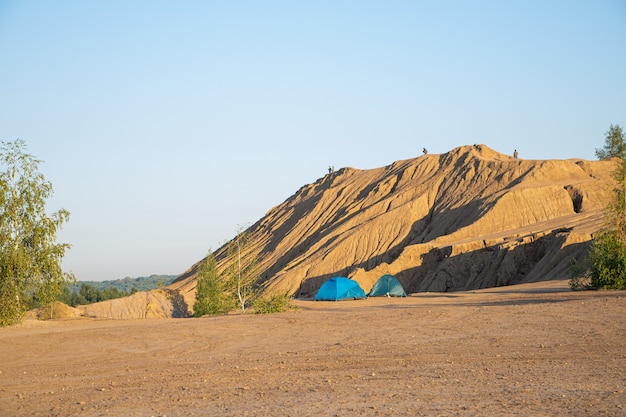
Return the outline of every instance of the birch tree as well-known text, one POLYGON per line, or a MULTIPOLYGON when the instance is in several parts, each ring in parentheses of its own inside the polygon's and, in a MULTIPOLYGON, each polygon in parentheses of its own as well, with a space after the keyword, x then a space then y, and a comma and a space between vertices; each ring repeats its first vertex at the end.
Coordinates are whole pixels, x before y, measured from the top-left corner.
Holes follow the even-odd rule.
POLYGON ((0 327, 20 322, 26 309, 27 299, 35 294, 40 302, 47 303, 52 302, 65 284, 74 281, 74 277, 62 271, 62 259, 71 245, 56 242, 56 233, 69 218, 69 211, 62 209, 49 215, 46 212, 46 200, 53 195, 52 184, 37 170, 41 161, 26 152, 26 143, 22 140, 18 139, 12 142, 1 142, 0 151, 0 164, 3 170, 0 174, 0 327))
POLYGON ((228 259, 228 266, 225 271, 226 276, 230 287, 236 295, 239 307, 244 314, 255 296, 259 279, 258 261, 256 256, 252 252, 250 245, 249 234, 240 227, 236 237, 228 243, 227 253, 228 259))

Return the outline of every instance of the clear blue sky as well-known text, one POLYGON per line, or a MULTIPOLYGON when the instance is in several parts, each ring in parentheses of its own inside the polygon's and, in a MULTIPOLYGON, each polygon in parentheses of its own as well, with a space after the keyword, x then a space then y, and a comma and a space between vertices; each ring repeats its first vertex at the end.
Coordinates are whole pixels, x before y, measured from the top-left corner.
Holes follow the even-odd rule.
POLYGON ((516 147, 523 159, 594 158, 594 148, 601 147, 610 123, 626 127, 626 1, 617 1, 224 1, 0 1, 0 140, 25 139, 30 152, 44 161, 40 169, 53 184, 56 196, 48 203, 50 212, 64 206, 72 215, 58 237, 73 246, 63 264, 81 280, 99 280, 159 274, 178 274, 235 234, 238 225, 250 225, 301 187, 325 175, 328 166, 366 169, 421 155, 424 146, 432 153, 444 153, 460 145, 482 143, 509 155, 516 147))

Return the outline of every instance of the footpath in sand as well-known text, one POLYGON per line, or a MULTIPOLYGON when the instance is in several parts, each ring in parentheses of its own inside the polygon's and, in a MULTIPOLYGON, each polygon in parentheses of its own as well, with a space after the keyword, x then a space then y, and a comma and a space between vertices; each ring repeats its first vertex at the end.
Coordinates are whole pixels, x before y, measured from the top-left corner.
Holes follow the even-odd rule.
POLYGON ((241 315, 187 319, 103 320, 80 318, 46 321, 27 321, 23 325, 0 329, 0 416, 261 416, 354 415, 495 416, 518 415, 549 416, 626 416, 626 292, 569 292, 566 280, 459 293, 422 293, 402 299, 381 298, 346 302, 295 301, 299 310, 271 315, 241 315))

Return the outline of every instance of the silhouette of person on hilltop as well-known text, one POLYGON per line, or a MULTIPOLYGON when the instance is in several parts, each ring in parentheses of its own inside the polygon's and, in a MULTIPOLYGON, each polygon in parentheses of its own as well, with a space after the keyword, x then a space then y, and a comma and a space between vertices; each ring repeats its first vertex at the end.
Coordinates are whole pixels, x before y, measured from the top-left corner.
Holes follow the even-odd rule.
POLYGON ((518 151, 515 149, 513 154, 514 160, 517 160, 518 158, 518 151))
POLYGON ((423 153, 426 154, 428 153, 428 151, 424 146, 423 151, 423 153))

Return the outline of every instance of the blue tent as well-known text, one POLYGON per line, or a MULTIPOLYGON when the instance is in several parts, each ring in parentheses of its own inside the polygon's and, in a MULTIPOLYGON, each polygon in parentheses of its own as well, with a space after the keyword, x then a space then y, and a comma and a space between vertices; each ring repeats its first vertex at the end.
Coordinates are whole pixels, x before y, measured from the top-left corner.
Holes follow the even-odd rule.
POLYGON ((380 277, 378 281, 375 283, 368 296, 372 297, 376 296, 401 297, 406 297, 406 294, 402 286, 398 280, 392 275, 387 274, 380 277))
POLYGON ((315 297, 316 301, 321 300, 334 301, 356 299, 366 299, 366 294, 356 281, 343 277, 333 277, 326 281, 319 289, 315 297))

